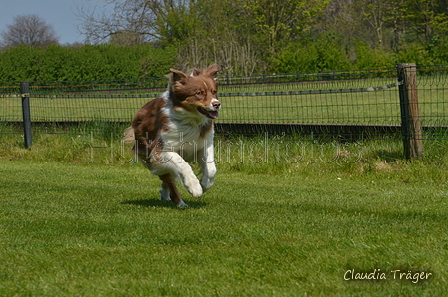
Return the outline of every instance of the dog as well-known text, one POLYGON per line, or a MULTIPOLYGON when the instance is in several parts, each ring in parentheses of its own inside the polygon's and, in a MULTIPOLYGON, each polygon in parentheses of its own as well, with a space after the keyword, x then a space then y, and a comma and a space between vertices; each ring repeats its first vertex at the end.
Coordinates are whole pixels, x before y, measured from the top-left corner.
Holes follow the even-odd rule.
POLYGON ((213 120, 217 118, 221 105, 217 95, 218 82, 215 76, 220 69, 216 63, 203 70, 194 69, 190 75, 174 69, 170 69, 168 88, 160 97, 150 101, 139 110, 132 122, 132 126, 125 131, 125 141, 134 143, 133 150, 145 167, 162 180, 160 195, 161 200, 171 200, 177 207, 184 207, 188 206, 183 200, 176 186, 176 179, 184 186, 193 197, 198 198, 206 191, 213 186, 216 172, 213 143, 214 133, 213 120), (202 176, 199 181, 188 162, 198 162, 201 169, 202 176))

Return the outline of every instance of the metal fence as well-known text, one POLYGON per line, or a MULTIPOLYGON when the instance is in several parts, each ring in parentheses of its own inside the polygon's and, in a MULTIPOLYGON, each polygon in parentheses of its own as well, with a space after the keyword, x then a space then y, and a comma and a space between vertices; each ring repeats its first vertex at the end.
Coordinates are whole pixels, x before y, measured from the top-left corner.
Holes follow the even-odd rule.
MULTIPOLYGON (((279 74, 246 77, 232 76, 220 76, 219 97, 223 107, 216 122, 217 133, 254 135, 266 132, 288 134, 311 134, 315 136, 360 139, 400 138, 402 115, 400 110, 399 87, 402 82, 397 78, 397 68, 356 71, 339 71, 311 74, 279 74)), ((167 79, 136 79, 95 82, 29 82, 30 117, 34 126, 63 125, 97 122, 120 123, 129 124, 138 110, 148 101, 160 95, 166 89, 167 79)), ((448 65, 417 67, 417 85, 421 124, 424 130, 423 139, 445 138, 448 125, 448 65)), ((22 99, 19 82, 0 82, 0 122, 23 122, 22 99)))

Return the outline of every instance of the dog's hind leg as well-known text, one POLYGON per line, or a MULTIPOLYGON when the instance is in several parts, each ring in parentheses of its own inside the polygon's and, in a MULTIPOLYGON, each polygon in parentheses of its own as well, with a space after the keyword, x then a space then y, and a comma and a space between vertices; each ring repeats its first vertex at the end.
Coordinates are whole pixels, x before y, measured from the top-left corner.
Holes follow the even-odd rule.
POLYGON ((177 206, 180 207, 184 207, 188 206, 182 199, 180 194, 177 188, 175 183, 175 179, 169 174, 164 174, 166 175, 160 175, 159 178, 163 181, 162 188, 160 192, 162 201, 163 200, 168 200, 170 199, 165 199, 170 197, 172 202, 177 206), (169 195, 169 197, 166 196, 169 195))
POLYGON ((160 191, 159 190, 160 195, 160 199, 163 201, 171 201, 170 194, 170 192, 168 184, 164 182, 162 182, 162 187, 160 191))

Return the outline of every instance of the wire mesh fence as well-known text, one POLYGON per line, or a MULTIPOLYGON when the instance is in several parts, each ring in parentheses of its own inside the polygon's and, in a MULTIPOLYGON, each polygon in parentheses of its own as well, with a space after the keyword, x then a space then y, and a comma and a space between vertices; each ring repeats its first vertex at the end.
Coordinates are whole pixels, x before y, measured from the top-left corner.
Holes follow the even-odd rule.
MULTIPOLYGON (((31 118, 33 122, 71 122, 104 121, 119 122, 130 121, 138 108, 149 100, 158 96, 166 87, 166 79, 151 79, 141 80, 128 80, 97 82, 29 82, 29 92, 31 107, 31 118)), ((22 121, 20 82, 13 82, 0 84, 0 95, 3 112, 0 112, 0 121, 22 121)))
POLYGON ((333 81, 314 83, 294 83, 275 85, 257 85, 240 92, 223 92, 220 96, 225 109, 217 122, 228 122, 237 123, 241 122, 252 123, 315 124, 399 124, 399 108, 397 112, 399 101, 395 100, 397 96, 396 83, 393 78, 387 79, 382 78, 368 81, 363 80, 351 81, 333 81))
MULTIPOLYGON (((401 121, 399 93, 398 88, 401 82, 397 78, 397 68, 371 70, 335 72, 311 74, 289 74, 253 76, 249 77, 227 76, 220 77, 219 97, 223 107, 216 122, 217 132, 243 134, 258 134, 267 131, 278 133, 311 133, 329 136, 337 136, 349 134, 358 138, 374 139, 388 137, 400 138, 399 134, 401 121)), ((104 122, 129 124, 138 110, 148 101, 160 95, 166 89, 167 79, 136 79, 99 82, 29 82, 29 91, 31 114, 33 125, 76 124, 94 122, 104 122)), ((446 137, 446 130, 448 126, 448 65, 417 67, 417 85, 422 127, 426 130, 423 138, 446 137)), ((18 82, 2 82, 0 86, 0 122, 22 122, 21 94, 18 82)))

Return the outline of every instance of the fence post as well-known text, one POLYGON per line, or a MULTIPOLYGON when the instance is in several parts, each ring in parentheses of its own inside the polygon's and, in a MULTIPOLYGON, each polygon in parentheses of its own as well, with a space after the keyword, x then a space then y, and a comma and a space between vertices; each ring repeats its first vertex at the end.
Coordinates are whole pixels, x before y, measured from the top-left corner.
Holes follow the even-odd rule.
POLYGON ((29 85, 28 81, 23 81, 21 82, 20 83, 20 89, 22 100, 22 112, 23 116, 24 138, 24 146, 28 149, 32 144, 31 118, 30 111, 29 90, 29 85))
POLYGON ((422 133, 418 101, 417 81, 416 68, 416 64, 412 63, 397 64, 398 70, 398 80, 403 83, 399 87, 401 118, 402 136, 404 148, 404 154, 407 159, 422 157, 423 152, 422 133))

